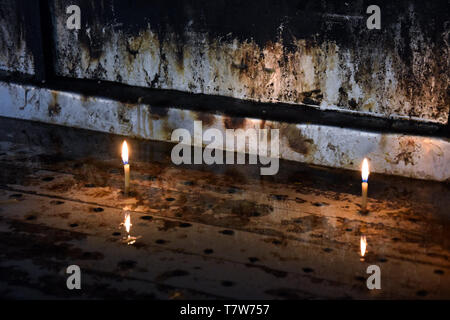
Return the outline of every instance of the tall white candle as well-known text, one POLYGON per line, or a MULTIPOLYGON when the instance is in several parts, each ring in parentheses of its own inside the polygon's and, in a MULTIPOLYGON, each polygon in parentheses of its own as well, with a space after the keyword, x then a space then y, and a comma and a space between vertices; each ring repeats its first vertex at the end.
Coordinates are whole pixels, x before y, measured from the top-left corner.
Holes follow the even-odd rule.
POLYGON ((363 161, 362 166, 362 199, 361 210, 364 212, 368 211, 367 210, 367 202, 368 186, 369 166, 367 158, 366 157, 363 161))
POLYGON ((124 166, 125 186, 124 192, 126 196, 129 192, 130 180, 130 166, 128 162, 128 148, 127 143, 125 140, 122 145, 122 159, 124 166))

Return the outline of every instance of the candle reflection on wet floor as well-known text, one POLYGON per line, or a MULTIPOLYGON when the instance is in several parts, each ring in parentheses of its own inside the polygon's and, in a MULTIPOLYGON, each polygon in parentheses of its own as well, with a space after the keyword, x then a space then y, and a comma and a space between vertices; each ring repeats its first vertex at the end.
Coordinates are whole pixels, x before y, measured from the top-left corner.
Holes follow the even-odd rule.
POLYGON ((130 235, 131 225, 132 227, 131 218, 131 213, 128 211, 131 210, 127 207, 125 208, 124 209, 125 215, 124 222, 120 224, 123 225, 127 233, 127 235, 124 239, 123 237, 123 242, 127 244, 128 245, 132 245, 136 243, 136 240, 140 238, 140 236, 137 237, 133 236, 130 235))

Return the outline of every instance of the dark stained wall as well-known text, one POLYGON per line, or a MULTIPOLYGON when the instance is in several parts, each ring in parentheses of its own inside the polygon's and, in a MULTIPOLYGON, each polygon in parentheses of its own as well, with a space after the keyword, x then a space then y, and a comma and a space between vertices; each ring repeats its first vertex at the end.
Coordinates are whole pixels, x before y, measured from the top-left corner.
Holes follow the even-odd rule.
POLYGON ((43 55, 42 51, 40 25, 40 9, 38 0, 0 0, 0 70, 30 76, 41 72, 43 55))
MULTIPOLYGON (((209 1, 179 0, 132 1, 112 0, 49 0, 40 2, 48 5, 50 30, 44 30, 53 43, 52 67, 58 76, 81 79, 107 80, 141 87, 171 89, 194 93, 226 96, 253 101, 290 103, 294 108, 304 106, 361 113, 389 118, 403 118, 444 124, 448 122, 450 100, 449 79, 449 47, 450 20, 448 16, 449 0, 423 1, 419 0, 375 1, 381 8, 382 30, 367 30, 366 25, 366 8, 374 1, 327 1, 309 0, 255 1, 219 0, 209 1), (81 7, 82 30, 67 30, 66 25, 66 7, 75 3, 81 7)), ((0 69, 32 72, 33 60, 28 53, 29 38, 16 4, 24 1, 0 0, 3 4, 0 14, 2 19, 0 54, 0 69), (13 46, 7 45, 12 38, 13 46)))
POLYGON ((378 1, 382 15, 382 30, 370 30, 366 29, 366 8, 372 1, 224 1, 75 1, 55 0, 53 10, 57 29, 56 68, 58 74, 71 77, 110 80, 140 86, 228 96, 259 101, 283 102, 367 113, 388 117, 395 116, 442 123, 447 123, 449 108, 449 32, 448 1, 378 1), (65 7, 72 3, 79 3, 83 14, 82 29, 76 33, 65 29, 65 7))

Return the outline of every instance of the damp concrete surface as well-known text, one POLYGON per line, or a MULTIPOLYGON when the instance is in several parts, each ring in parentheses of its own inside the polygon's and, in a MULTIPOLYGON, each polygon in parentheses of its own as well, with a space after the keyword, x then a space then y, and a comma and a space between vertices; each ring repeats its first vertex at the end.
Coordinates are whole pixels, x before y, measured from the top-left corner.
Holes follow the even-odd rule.
POLYGON ((123 192, 123 169, 120 157, 121 136, 0 118, 0 297, 16 299, 86 299, 90 298, 141 299, 450 299, 450 201, 449 184, 374 174, 369 177, 368 213, 361 212, 361 178, 358 172, 281 161, 277 176, 259 176, 259 165, 173 165, 170 159, 172 144, 130 139, 131 191, 127 197, 123 192), (66 267, 77 264, 81 269, 81 290, 68 290, 66 267), (381 269, 381 290, 368 290, 366 268, 375 264, 381 269), (361 258, 360 241, 363 235, 367 240, 367 250, 361 258), (124 224, 126 214, 130 214, 131 226, 128 234, 124 224))

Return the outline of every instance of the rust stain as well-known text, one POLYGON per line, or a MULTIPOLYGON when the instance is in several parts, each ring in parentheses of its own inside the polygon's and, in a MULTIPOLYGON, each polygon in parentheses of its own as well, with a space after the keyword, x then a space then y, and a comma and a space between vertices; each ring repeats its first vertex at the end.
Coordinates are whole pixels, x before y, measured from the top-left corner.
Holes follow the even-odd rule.
POLYGON ((59 115, 61 111, 61 108, 58 102, 58 93, 55 91, 51 91, 52 99, 48 106, 48 116, 51 117, 59 115))
POLYGON ((401 151, 396 155, 395 159, 395 163, 397 164, 401 161, 403 161, 405 165, 409 164, 413 165, 415 164, 414 159, 414 153, 418 151, 420 148, 420 146, 416 144, 414 140, 409 138, 407 138, 399 141, 399 147, 401 151))
POLYGON ((245 118, 231 117, 223 117, 223 123, 225 128, 228 129, 235 129, 244 128, 246 120, 245 118))
POLYGON ((129 54, 129 57, 133 57, 134 60, 139 53, 141 49, 144 39, 144 37, 140 36, 138 37, 132 37, 127 39, 126 44, 126 49, 129 54))
POLYGON ((202 121, 203 125, 208 126, 212 126, 215 122, 216 120, 214 115, 210 113, 202 112, 191 112, 192 118, 194 118, 197 120, 202 121))
POLYGON ((280 136, 286 138, 288 142, 289 147, 294 151, 298 153, 302 154, 306 156, 312 154, 316 148, 313 140, 305 137, 302 133, 301 129, 297 128, 294 124, 283 124, 280 128, 280 136))

